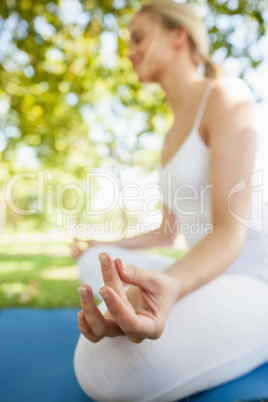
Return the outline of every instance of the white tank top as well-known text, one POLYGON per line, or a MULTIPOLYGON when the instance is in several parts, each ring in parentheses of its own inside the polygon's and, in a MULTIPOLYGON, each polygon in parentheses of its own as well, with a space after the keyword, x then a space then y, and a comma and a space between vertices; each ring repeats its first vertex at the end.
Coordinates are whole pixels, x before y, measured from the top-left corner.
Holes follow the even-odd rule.
MULTIPOLYGON (((173 212, 177 218, 179 228, 179 232, 183 234, 188 245, 191 248, 207 235, 213 231, 210 196, 210 149, 201 138, 199 132, 199 126, 210 95, 217 81, 213 80, 208 86, 203 96, 191 131, 183 143, 172 157, 161 169, 159 175, 159 184, 163 200, 169 210, 173 212)), ((263 225, 268 223, 268 209, 263 200, 261 188, 262 182, 262 172, 256 161, 251 179, 252 195, 249 213, 247 219, 235 215, 236 219, 247 227, 247 237, 242 251, 238 258, 227 271, 245 273, 259 277, 268 281, 268 227, 263 225)), ((243 189, 243 182, 238 185, 243 189)), ((239 192, 239 187, 233 190, 239 192)))

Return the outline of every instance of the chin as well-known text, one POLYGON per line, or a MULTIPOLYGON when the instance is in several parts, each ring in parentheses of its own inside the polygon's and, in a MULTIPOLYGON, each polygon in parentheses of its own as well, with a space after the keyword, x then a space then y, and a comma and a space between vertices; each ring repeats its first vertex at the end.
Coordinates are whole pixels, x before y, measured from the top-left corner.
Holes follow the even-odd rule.
POLYGON ((150 74, 147 74, 142 67, 138 68, 135 69, 135 71, 138 77, 140 83, 152 82, 151 81, 151 79, 150 74))
POLYGON ((139 65, 135 70, 137 75, 140 82, 141 83, 159 83, 159 76, 161 75, 159 69, 151 68, 151 69, 147 66, 139 65))
POLYGON ((151 83, 152 81, 151 80, 147 78, 147 80, 145 77, 141 77, 141 79, 139 76, 139 79, 140 83, 151 83))
POLYGON ((152 75, 140 74, 138 72, 138 77, 140 82, 143 83, 154 83, 159 81, 155 78, 157 77, 152 77, 152 75))

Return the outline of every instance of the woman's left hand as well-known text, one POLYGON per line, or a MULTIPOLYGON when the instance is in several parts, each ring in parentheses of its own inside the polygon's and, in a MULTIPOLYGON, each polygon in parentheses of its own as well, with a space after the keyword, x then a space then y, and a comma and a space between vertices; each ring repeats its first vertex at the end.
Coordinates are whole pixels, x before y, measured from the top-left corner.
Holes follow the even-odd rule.
POLYGON ((165 327, 166 320, 171 309, 177 299, 178 291, 177 286, 173 278, 164 272, 143 270, 131 265, 127 265, 120 259, 113 260, 108 253, 103 253, 99 256, 101 263, 102 274, 105 286, 100 289, 100 293, 106 304, 108 311, 104 316, 97 307, 95 303, 91 288, 87 285, 82 285, 79 289, 83 288, 82 290, 85 296, 81 296, 81 300, 83 311, 79 313, 79 329, 90 341, 97 342, 105 336, 112 337, 120 335, 126 335, 132 342, 139 343, 145 338, 156 339, 160 337, 165 327), (125 293, 123 282, 131 285, 125 293))

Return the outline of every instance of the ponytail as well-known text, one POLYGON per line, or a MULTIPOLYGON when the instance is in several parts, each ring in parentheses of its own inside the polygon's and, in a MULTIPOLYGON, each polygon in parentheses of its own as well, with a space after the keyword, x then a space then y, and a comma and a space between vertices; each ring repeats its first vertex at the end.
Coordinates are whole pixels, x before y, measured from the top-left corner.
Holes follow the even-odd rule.
POLYGON ((222 66, 214 61, 210 55, 209 54, 205 56, 203 56, 204 64, 204 73, 205 77, 209 77, 214 78, 227 75, 222 66))

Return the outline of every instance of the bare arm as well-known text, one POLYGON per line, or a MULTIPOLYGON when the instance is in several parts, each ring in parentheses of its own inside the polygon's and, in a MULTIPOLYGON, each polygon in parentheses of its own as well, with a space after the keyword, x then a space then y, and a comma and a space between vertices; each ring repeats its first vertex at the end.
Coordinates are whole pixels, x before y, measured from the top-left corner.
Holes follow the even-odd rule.
POLYGON ((232 195, 230 199, 230 209, 242 217, 247 217, 250 200, 250 175, 253 170, 256 145, 256 132, 252 109, 252 96, 246 85, 241 80, 228 78, 219 82, 210 99, 207 110, 209 114, 208 125, 210 136, 211 164, 211 200, 213 232, 204 238, 184 256, 167 269, 167 273, 175 278, 177 285, 177 300, 198 288, 223 273, 240 254, 245 240, 246 228, 231 215, 228 206, 228 196, 236 184, 245 179, 247 184, 247 188, 232 195))
POLYGON ((165 205, 163 206, 162 221, 160 226, 155 230, 150 231, 147 233, 142 234, 128 238, 124 238, 117 241, 107 242, 101 242, 101 244, 111 244, 131 249, 138 249, 158 247, 162 247, 172 245, 175 239, 178 234, 175 215, 172 212, 170 213, 165 205))
POLYGON ((169 212, 166 206, 164 204, 163 209, 162 218, 162 222, 158 229, 142 234, 128 238, 124 238, 116 241, 104 241, 90 240, 86 241, 86 247, 82 247, 79 240, 77 238, 71 246, 71 256, 76 259, 82 254, 85 249, 99 244, 104 245, 114 245, 131 249, 141 249, 158 247, 162 247, 172 245, 175 239, 178 234, 178 228, 176 224, 176 218, 174 214, 169 212))

